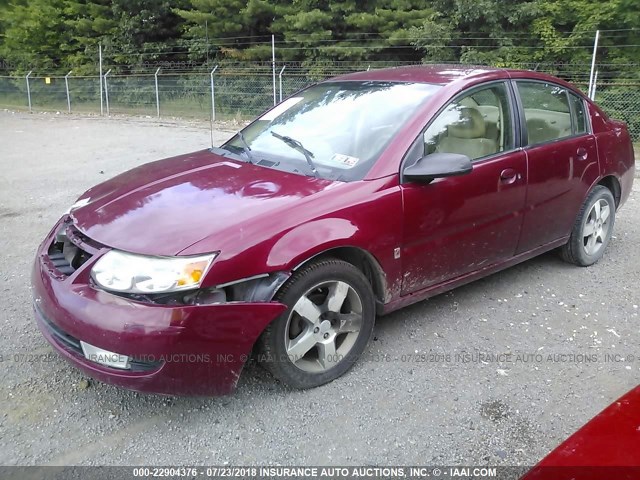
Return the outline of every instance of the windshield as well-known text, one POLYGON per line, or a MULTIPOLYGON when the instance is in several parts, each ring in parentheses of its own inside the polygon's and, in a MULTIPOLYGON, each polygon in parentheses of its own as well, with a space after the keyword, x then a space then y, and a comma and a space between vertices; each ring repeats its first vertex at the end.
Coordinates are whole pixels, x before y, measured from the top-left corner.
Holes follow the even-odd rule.
POLYGON ((258 119, 222 147, 243 155, 247 161, 271 168, 333 180, 346 181, 360 180, 364 177, 388 143, 425 100, 442 87, 436 85, 417 83, 370 82, 330 82, 313 86, 284 101, 258 119))

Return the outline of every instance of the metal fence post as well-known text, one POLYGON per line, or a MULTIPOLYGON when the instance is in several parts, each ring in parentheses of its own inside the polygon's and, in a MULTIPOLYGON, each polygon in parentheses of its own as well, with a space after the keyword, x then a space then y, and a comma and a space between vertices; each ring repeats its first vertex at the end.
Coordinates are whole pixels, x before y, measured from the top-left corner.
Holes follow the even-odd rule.
POLYGON ((592 91, 594 82, 595 66, 597 51, 600 32, 601 31, 597 30, 594 42, 590 74, 589 84, 588 91, 588 95, 591 100, 593 100, 593 93, 592 91))
POLYGON ((29 78, 32 73, 32 71, 31 71, 26 75, 25 80, 26 80, 27 92, 28 100, 29 112, 32 113, 32 105, 31 98, 30 85, 29 78))
POLYGON ((110 107, 109 103, 108 86, 107 77, 111 71, 111 69, 109 69, 104 75, 103 80, 104 78, 104 90, 105 96, 106 110, 107 116, 110 116, 110 107))
POLYGON ((591 100, 595 101, 596 88, 597 86, 598 70, 596 70, 594 77, 592 89, 590 99, 591 97, 591 100))
POLYGON ((65 80, 65 85, 67 100, 68 109, 68 113, 71 113, 70 93, 69 90, 68 77, 71 75, 72 71, 69 71, 67 75, 66 74, 64 78, 65 80))
POLYGON ((281 70, 279 74, 279 100, 281 103, 283 98, 282 77, 283 73, 286 67, 286 65, 284 65, 281 70))
POLYGON ((156 104, 157 110, 157 117, 160 117, 160 107, 159 98, 158 79, 158 75, 161 69, 160 66, 156 71, 154 75, 155 81, 156 104))
POLYGON ((274 107, 277 103, 276 96, 276 74, 275 53, 275 35, 272 34, 272 69, 273 97, 273 101, 274 107))
POLYGON ((99 42, 99 81, 100 103, 100 111, 101 117, 104 113, 104 109, 103 102, 104 104, 103 93, 103 65, 102 50, 102 46, 99 42))
POLYGON ((216 118, 215 113, 215 93, 214 74, 218 68, 217 64, 210 73, 210 77, 211 97, 211 104, 212 112, 211 119, 212 117, 212 122, 214 122, 216 118))

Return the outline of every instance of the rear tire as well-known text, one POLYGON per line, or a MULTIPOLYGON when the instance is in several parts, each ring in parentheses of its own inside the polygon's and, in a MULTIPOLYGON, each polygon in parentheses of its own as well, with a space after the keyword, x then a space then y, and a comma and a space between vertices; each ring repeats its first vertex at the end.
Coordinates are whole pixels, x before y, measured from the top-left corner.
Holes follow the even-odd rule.
POLYGON ((591 266, 601 259, 611 238, 615 221, 615 200, 610 190, 601 185, 597 185, 589 194, 579 212, 574 225, 568 242, 560 250, 561 257, 568 262, 580 266, 591 266))
POLYGON ((258 341, 258 361, 278 379, 289 386, 298 389, 312 388, 332 381, 347 372, 363 352, 371 336, 375 320, 375 300, 370 283, 360 270, 349 263, 335 259, 328 259, 308 265, 294 274, 276 295, 274 299, 288 305, 287 310, 267 327, 258 341))

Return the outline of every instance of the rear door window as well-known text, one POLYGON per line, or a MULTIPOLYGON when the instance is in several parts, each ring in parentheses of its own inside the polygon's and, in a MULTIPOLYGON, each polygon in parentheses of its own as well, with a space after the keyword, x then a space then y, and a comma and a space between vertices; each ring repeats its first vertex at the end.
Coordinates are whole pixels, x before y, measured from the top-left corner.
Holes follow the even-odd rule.
POLYGON ((566 88, 550 83, 529 81, 516 81, 524 112, 529 145, 540 144, 571 136, 573 132, 571 113, 566 88))

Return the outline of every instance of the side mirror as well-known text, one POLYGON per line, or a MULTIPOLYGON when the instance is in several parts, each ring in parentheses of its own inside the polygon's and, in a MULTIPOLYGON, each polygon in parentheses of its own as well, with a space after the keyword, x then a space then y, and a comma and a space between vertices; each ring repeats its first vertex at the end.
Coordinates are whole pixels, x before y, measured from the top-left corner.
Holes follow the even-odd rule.
POLYGON ((472 171, 472 164, 470 158, 465 155, 451 153, 434 153, 423 157, 413 164, 404 169, 403 175, 407 180, 420 182, 429 181, 438 178, 468 174, 472 171))

